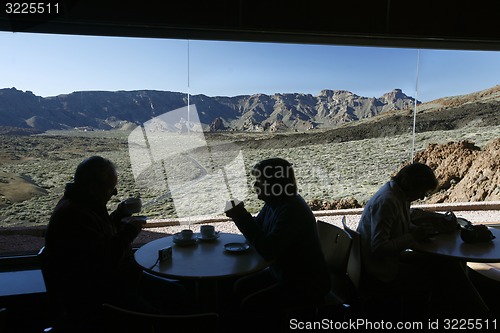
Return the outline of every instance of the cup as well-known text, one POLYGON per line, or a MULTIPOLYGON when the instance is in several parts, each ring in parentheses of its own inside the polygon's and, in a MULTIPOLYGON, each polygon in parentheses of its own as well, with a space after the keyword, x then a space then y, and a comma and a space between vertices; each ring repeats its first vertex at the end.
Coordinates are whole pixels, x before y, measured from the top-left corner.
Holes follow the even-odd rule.
POLYGON ((229 211, 238 205, 242 203, 243 202, 236 199, 232 199, 228 201, 227 200, 225 207, 224 212, 228 212, 229 211))
POLYGON ((213 238, 215 235, 215 227, 212 225, 202 225, 200 228, 200 232, 202 237, 205 238, 213 238))
POLYGON ((131 214, 140 212, 142 208, 142 202, 140 198, 136 198, 132 197, 123 201, 123 205, 124 204, 127 211, 127 212, 131 214))
POLYGON ((188 241, 186 240, 191 240, 193 237, 193 231, 189 229, 185 229, 181 231, 181 237, 182 239, 188 241))

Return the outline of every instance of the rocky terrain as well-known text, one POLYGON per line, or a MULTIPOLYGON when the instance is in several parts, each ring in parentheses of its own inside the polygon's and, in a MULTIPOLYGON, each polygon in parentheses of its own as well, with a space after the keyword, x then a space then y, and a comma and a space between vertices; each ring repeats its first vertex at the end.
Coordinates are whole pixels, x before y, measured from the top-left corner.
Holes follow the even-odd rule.
POLYGON ((440 145, 434 144, 429 145, 425 150, 417 153, 415 157, 415 161, 427 164, 434 170, 438 178, 439 182, 438 192, 431 196, 428 200, 429 203, 483 201, 500 201, 500 137, 488 143, 482 150, 473 143, 468 141, 452 142, 440 145))

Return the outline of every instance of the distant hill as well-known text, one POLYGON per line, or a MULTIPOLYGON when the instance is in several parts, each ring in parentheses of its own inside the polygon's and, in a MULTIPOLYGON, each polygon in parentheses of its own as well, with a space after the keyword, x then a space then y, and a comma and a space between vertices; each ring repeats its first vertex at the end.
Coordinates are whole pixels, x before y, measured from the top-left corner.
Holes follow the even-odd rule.
MULTIPOLYGON (((395 89, 378 98, 360 96, 344 90, 323 90, 316 96, 298 93, 266 95, 262 94, 227 97, 211 97, 203 95, 191 95, 189 102, 196 105, 202 125, 207 131, 235 130, 240 131, 269 131, 273 132, 286 131, 302 131, 315 128, 332 128, 341 124, 371 117, 391 111, 412 108, 416 100, 404 94, 400 89, 395 89)), ((187 97, 186 93, 148 90, 111 92, 105 91, 84 91, 44 98, 36 95, 29 91, 24 92, 13 88, 0 90, 0 126, 26 128, 42 131, 53 129, 65 129, 80 128, 85 130, 126 128, 140 124, 164 113, 187 105, 187 97)))
MULTIPOLYGON (((419 104, 417 109, 416 133, 431 131, 449 130, 461 128, 470 125, 477 127, 488 126, 500 126, 500 84, 489 89, 469 94, 438 99, 430 102, 419 104)), ((373 138, 393 136, 412 132, 414 107, 404 109, 388 111, 374 116, 343 124, 328 130, 286 135, 287 148, 312 144, 323 144, 352 141, 373 138)), ((276 146, 285 134, 278 134, 264 141, 249 141, 244 144, 250 147, 254 146, 262 148, 276 146)))

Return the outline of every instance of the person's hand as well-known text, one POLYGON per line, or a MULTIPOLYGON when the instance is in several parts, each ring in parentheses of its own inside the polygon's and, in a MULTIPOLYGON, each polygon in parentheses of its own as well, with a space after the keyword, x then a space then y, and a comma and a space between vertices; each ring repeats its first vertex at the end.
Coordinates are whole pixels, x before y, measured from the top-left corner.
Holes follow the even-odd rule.
POLYGON ((124 202, 122 200, 117 206, 116 210, 115 210, 118 215, 122 217, 127 217, 132 215, 132 214, 127 208, 124 202))
POLYGON ((444 214, 444 218, 442 219, 437 227, 440 231, 446 233, 450 233, 458 229, 459 227, 459 223, 458 225, 457 219, 454 213, 450 211, 449 211, 444 214))
POLYGON ((242 216, 248 214, 243 202, 240 202, 234 207, 230 209, 225 212, 227 217, 232 218, 233 220, 237 219, 242 216))
POLYGON ((142 230, 142 229, 145 224, 146 223, 142 220, 137 219, 133 219, 129 222, 128 223, 134 226, 138 231, 142 230))

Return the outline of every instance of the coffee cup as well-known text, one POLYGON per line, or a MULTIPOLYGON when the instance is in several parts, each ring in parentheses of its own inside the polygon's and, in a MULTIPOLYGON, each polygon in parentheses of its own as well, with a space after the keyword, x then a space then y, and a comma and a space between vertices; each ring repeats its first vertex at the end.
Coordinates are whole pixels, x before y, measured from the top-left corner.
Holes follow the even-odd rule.
POLYGON ((205 238, 211 238, 215 236, 215 227, 212 225, 202 225, 200 228, 200 232, 202 237, 205 238))
POLYGON ((140 198, 136 198, 132 197, 123 201, 123 203, 127 212, 131 214, 140 212, 142 208, 142 202, 140 198))
POLYGON ((225 207, 224 212, 228 212, 229 211, 238 205, 242 204, 242 201, 240 201, 236 199, 232 199, 228 201, 227 200, 225 207))
POLYGON ((193 231, 189 229, 185 229, 181 231, 181 238, 184 240, 191 240, 193 237, 193 231))

